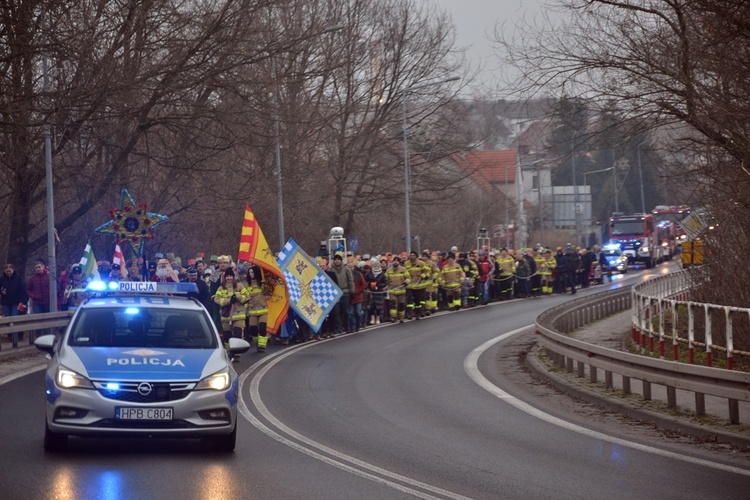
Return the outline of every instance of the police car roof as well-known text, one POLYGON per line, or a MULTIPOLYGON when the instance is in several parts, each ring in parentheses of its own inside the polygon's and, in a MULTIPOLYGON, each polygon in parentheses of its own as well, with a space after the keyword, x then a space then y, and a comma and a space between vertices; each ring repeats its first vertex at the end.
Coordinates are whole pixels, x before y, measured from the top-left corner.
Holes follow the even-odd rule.
POLYGON ((130 307, 153 308, 160 308, 198 311, 202 310, 202 306, 189 298, 180 296, 169 296, 159 295, 130 293, 132 294, 112 294, 99 297, 93 297, 80 306, 81 309, 100 308, 121 308, 130 307))
POLYGON ((186 310, 199 310, 203 307, 186 297, 188 292, 197 292, 197 285, 193 283, 118 282, 108 282, 96 281, 88 284, 86 290, 95 295, 84 303, 83 308, 98 307, 123 307, 136 306, 150 308, 176 308, 186 310))

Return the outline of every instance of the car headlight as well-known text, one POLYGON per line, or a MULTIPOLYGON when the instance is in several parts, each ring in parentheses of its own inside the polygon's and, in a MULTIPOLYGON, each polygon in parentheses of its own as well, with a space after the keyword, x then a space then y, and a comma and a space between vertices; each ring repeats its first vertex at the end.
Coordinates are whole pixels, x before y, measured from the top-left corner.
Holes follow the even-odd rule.
POLYGON ((228 370, 223 370, 213 374, 201 380, 196 386, 196 390, 218 390, 216 391, 226 390, 230 385, 230 379, 228 370))
POLYGON ((57 369, 56 379, 57 385, 64 388, 82 388, 93 389, 94 387, 91 381, 87 378, 73 371, 61 367, 57 369))

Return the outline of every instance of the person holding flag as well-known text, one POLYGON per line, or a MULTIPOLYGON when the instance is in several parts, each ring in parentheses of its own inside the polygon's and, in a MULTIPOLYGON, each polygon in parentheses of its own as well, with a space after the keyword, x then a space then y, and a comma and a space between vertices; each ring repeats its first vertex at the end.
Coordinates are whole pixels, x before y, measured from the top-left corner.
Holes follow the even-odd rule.
POLYGON ((248 262, 253 266, 257 266, 262 272, 263 287, 268 309, 267 324, 267 332, 272 335, 278 334, 288 314, 289 303, 287 290, 283 276, 275 257, 269 246, 265 237, 247 202, 246 204, 245 215, 242 228, 238 256, 238 262, 248 262))
POLYGON ((86 299, 86 290, 87 282, 83 279, 82 268, 80 264, 76 264, 71 267, 70 274, 70 278, 64 290, 64 305, 66 310, 74 310, 86 299))

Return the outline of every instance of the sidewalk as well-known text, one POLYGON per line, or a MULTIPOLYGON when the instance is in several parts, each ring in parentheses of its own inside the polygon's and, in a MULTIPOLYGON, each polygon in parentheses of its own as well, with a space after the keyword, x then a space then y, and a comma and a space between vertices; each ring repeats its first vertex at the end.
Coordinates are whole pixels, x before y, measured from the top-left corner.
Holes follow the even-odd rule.
MULTIPOLYGON (((739 402, 740 418, 741 425, 730 425, 727 399, 705 395, 706 416, 695 416, 695 393, 677 389, 677 408, 667 408, 666 387, 652 384, 652 401, 645 401, 642 397, 642 384, 637 380, 632 380, 630 396, 622 392, 622 377, 615 374, 613 378, 614 390, 605 389, 603 376, 598 384, 588 382, 589 371, 587 365, 585 378, 578 378, 575 373, 568 373, 552 363, 540 348, 535 356, 528 356, 527 360, 532 370, 551 381, 559 389, 598 405, 633 417, 650 421, 660 426, 678 430, 690 435, 727 442, 744 447, 750 446, 750 402, 739 402)), ((631 314, 629 310, 584 327, 574 332, 571 336, 585 342, 617 350, 625 350, 631 334, 630 328, 631 314)))

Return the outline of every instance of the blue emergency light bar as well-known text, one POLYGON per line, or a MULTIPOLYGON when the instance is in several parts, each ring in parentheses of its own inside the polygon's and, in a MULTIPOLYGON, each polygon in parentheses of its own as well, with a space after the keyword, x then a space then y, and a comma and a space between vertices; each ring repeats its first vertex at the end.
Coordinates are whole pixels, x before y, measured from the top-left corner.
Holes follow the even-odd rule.
POLYGON ((114 293, 118 292, 129 293, 154 294, 165 294, 184 295, 190 293, 198 293, 197 284, 185 282, 175 283, 167 283, 145 282, 127 281, 115 282, 93 281, 87 285, 86 290, 90 292, 107 292, 114 293))
POLYGON ((619 250, 621 249, 621 245, 619 244, 609 244, 604 246, 604 250, 619 250))

